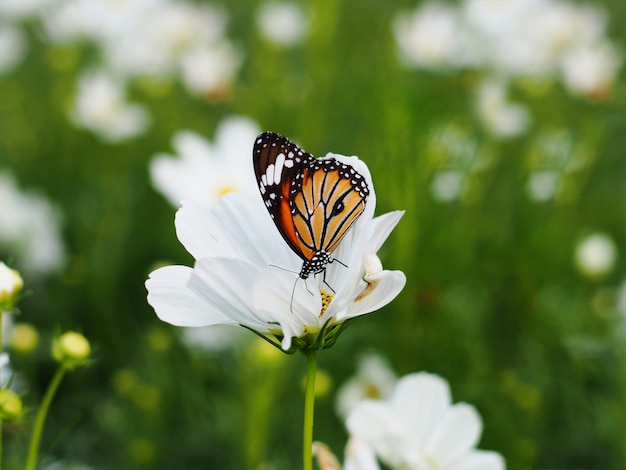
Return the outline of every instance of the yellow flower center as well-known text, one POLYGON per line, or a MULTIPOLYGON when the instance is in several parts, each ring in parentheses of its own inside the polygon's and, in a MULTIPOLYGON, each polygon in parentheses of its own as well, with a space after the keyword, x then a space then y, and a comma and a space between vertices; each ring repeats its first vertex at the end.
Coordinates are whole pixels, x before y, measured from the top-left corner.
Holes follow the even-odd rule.
POLYGON ((320 319, 323 316, 327 309, 331 301, 332 301, 333 295, 328 293, 324 290, 320 288, 320 292, 322 299, 322 305, 321 310, 319 315, 320 319))

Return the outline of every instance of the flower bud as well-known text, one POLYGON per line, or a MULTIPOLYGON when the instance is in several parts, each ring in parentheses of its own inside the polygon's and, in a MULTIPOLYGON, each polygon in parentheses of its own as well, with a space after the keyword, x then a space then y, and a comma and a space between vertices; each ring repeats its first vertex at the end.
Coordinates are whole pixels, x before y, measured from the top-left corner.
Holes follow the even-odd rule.
POLYGON ((39 342, 39 334, 35 328, 31 325, 26 323, 16 323, 11 330, 10 346, 13 351, 19 354, 26 355, 33 353, 37 349, 39 342))
POLYGON ((17 294, 20 292, 23 286, 23 281, 19 273, 15 270, 11 269, 4 263, 0 261, 0 310, 11 310, 16 299, 17 294))
POLYGON ((22 400, 19 396, 10 390, 6 389, 2 389, 0 392, 0 418, 3 420, 13 420, 17 419, 21 417, 23 412, 22 400))
POLYGON ((80 333, 70 331, 55 339, 52 346, 52 354, 55 360, 56 360, 66 367, 71 369, 85 364, 89 357, 91 350, 88 340, 80 333))

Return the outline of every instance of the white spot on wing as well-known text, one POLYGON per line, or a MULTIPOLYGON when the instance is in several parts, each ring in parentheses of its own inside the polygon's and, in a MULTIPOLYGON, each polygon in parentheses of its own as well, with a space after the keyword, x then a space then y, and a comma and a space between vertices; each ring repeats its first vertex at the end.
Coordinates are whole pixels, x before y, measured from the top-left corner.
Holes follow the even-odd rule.
POLYGON ((274 180, 277 185, 281 180, 282 173, 284 162, 285 164, 285 154, 281 153, 277 155, 275 163, 274 176, 274 180))
POLYGON ((274 177, 274 164, 269 164, 266 170, 266 175, 268 183, 266 184, 271 185, 275 184, 274 177))

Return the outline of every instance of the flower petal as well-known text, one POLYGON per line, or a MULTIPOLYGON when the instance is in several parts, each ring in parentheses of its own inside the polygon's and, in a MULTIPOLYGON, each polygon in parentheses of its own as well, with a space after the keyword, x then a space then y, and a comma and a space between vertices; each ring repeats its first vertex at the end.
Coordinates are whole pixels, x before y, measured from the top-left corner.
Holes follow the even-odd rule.
POLYGON ((477 443, 482 431, 482 422, 480 417, 474 408, 470 405, 464 403, 460 403, 451 407, 441 423, 437 426, 436 430, 429 439, 426 447, 426 451, 429 455, 443 466, 450 465, 459 459, 464 458, 477 443))
MULTIPOLYGON (((337 298, 343 300, 343 303, 336 301, 328 313, 334 315, 348 307, 351 300, 360 295, 366 286, 362 279, 364 273, 368 274, 367 269, 367 263, 375 254, 403 215, 403 211, 396 211, 368 220, 363 219, 364 215, 361 216, 362 224, 357 223, 339 246, 334 257, 343 263, 333 263, 328 266, 326 280, 336 290, 337 298)), ((399 291, 374 309, 369 308, 367 304, 343 317, 344 319, 370 312, 391 301, 399 291)), ((405 280, 401 281, 400 291, 404 285, 405 280)), ((394 275, 396 280, 401 279, 394 275)))
POLYGON ((462 461, 451 466, 449 470, 505 470, 505 462, 502 456, 496 452, 490 451, 474 450, 466 457, 462 461))
POLYGON ((361 440, 353 436, 351 436, 348 441, 345 452, 346 456, 344 461, 343 470, 381 470, 373 450, 373 449, 361 440))
POLYGON ((216 324, 236 324, 232 320, 197 296, 187 285, 193 269, 185 266, 166 266, 152 272, 145 284, 148 291, 148 302, 154 309, 157 315, 161 320, 177 326, 204 326, 216 324))
POLYGON ((300 270, 299 258, 285 247, 285 243, 272 221, 260 198, 238 193, 230 193, 223 196, 217 204, 209 210, 194 202, 188 201, 183 202, 183 207, 176 213, 176 226, 178 238, 192 256, 196 259, 212 257, 220 257, 244 259, 257 266, 262 267, 272 264, 291 270, 300 270))
POLYGON ((373 219, 374 227, 372 233, 374 234, 368 243, 368 246, 373 253, 376 253, 389 236, 391 232, 399 222, 406 211, 401 210, 386 213, 373 219))
POLYGON ((409 433, 412 446, 424 450, 428 439, 434 427, 439 425, 442 419, 446 415, 451 403, 451 399, 449 387, 446 381, 435 375, 422 372, 408 375, 399 380, 391 400, 391 406, 397 418, 404 424, 405 432, 409 433))
POLYGON ((354 297, 354 301, 348 306, 347 310, 337 314, 337 319, 341 321, 372 312, 381 308, 391 302, 400 292, 406 283, 406 278, 403 272, 399 271, 383 271, 367 278, 367 283, 360 293, 354 297))
POLYGON ((253 304, 255 311, 261 312, 266 316, 273 319, 280 324, 284 334, 283 349, 289 349, 292 336, 300 337, 304 332, 306 326, 311 330, 322 327, 319 315, 322 305, 321 297, 317 285, 308 287, 307 280, 300 279, 297 274, 270 265, 256 277, 252 289, 253 304))
POLYGON ((377 455, 386 463, 394 468, 399 467, 403 460, 403 451, 411 446, 397 419, 392 413, 387 403, 373 400, 363 400, 352 409, 346 421, 346 426, 350 434, 356 437, 374 449, 377 455))
POLYGON ((254 282, 256 276, 259 272, 258 268, 243 260, 224 258, 205 258, 197 261, 189 281, 189 288, 210 305, 238 324, 246 326, 261 332, 267 332, 271 318, 260 318, 255 312, 252 306, 252 297, 250 289, 254 282))

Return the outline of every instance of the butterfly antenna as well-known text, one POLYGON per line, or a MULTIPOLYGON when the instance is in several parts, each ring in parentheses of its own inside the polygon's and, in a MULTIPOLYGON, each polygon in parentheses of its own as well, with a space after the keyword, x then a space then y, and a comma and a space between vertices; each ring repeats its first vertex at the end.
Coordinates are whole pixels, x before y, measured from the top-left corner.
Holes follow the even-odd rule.
MULTIPOLYGON (((299 279, 300 278, 296 278, 296 279, 293 286, 292 291, 290 305, 290 311, 293 315, 294 314, 293 307, 293 301, 295 293, 296 286, 299 279)), ((306 283, 305 284, 306 286, 306 283)))
POLYGON ((295 274, 300 274, 296 271, 295 271, 276 265, 270 264, 267 266, 275 267, 282 270, 295 274))

